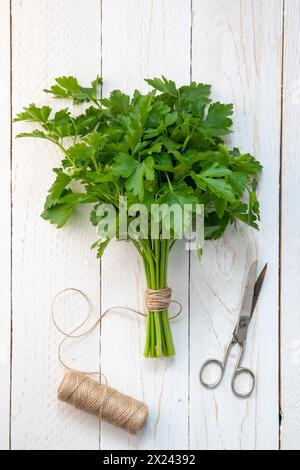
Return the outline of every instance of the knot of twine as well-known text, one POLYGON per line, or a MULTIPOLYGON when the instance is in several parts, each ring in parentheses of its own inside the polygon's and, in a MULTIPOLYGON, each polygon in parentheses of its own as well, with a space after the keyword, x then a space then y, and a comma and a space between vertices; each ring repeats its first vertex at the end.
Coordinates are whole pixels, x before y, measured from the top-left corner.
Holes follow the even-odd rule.
MULTIPOLYGON (((74 370, 66 364, 62 358, 62 348, 67 339, 78 339, 86 336, 95 330, 105 316, 112 310, 126 310, 140 316, 146 317, 146 314, 137 310, 124 306, 117 306, 111 307, 105 311, 100 315, 92 326, 82 333, 76 333, 89 321, 92 310, 89 298, 81 290, 74 288, 67 288, 57 293, 53 300, 51 308, 52 318, 55 327, 64 337, 58 348, 58 358, 60 363, 67 371, 59 388, 57 394, 59 400, 69 403, 82 410, 99 417, 134 434, 143 427, 147 417, 148 411, 148 407, 143 403, 131 397, 124 395, 108 386, 107 379, 103 373, 96 371, 89 372, 85 371, 74 370), (87 313, 83 321, 74 329, 70 332, 65 331, 59 324, 56 319, 55 312, 55 304, 59 297, 66 293, 72 292, 79 294, 85 301, 87 305, 87 313), (100 378, 100 382, 91 379, 90 375, 96 375, 100 378), (101 384, 101 377, 105 379, 105 384, 101 384)), ((173 319, 179 316, 182 310, 182 306, 179 302, 171 300, 171 296, 172 292, 170 288, 155 290, 147 289, 145 293, 145 305, 147 310, 159 312, 168 309, 171 302, 176 303, 179 307, 178 312, 169 319, 173 319)))
MULTIPOLYGON (((155 290, 149 289, 145 290, 145 305, 148 311, 159 312, 167 310, 169 308, 171 301, 172 291, 168 286, 167 288, 155 290)), ((175 302, 177 301, 172 301, 175 302)))

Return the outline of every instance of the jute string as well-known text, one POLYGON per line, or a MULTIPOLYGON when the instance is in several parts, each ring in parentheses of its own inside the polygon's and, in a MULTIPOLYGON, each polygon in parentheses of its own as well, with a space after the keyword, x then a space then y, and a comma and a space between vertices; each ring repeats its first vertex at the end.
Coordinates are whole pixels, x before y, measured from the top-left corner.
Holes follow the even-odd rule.
MULTIPOLYGON (((117 306, 111 307, 102 313, 97 319, 92 326, 82 333, 77 333, 80 329, 86 325, 90 318, 92 310, 90 301, 86 294, 80 290, 75 288, 68 288, 58 292, 53 300, 51 308, 52 319, 56 328, 64 337, 60 343, 58 349, 58 358, 60 363, 67 371, 58 389, 57 395, 59 400, 69 403, 80 409, 97 416, 133 434, 137 433, 143 426, 146 420, 148 412, 148 407, 143 403, 131 397, 124 395, 108 386, 107 379, 103 373, 96 371, 86 371, 74 370, 62 359, 62 348, 65 342, 69 339, 77 339, 85 337, 95 330, 105 316, 113 310, 125 310, 145 318, 146 314, 137 310, 124 306, 117 306), (71 292, 79 294, 85 301, 87 305, 87 313, 83 321, 70 332, 65 331, 56 320, 55 307, 58 298, 65 294, 71 292), (98 382, 89 377, 93 375, 98 376, 100 381, 98 382), (105 383, 101 383, 101 378, 103 378, 105 383)), ((182 306, 179 302, 171 300, 171 296, 172 292, 170 288, 155 290, 147 289, 145 293, 145 305, 148 311, 160 312, 167 309, 171 303, 176 303, 179 307, 178 312, 169 319, 173 319, 179 316, 182 310, 182 306)))
MULTIPOLYGON (((171 301, 172 290, 168 287, 166 288, 157 290, 147 289, 145 292, 145 305, 148 311, 158 312, 166 310, 169 308, 171 302, 176 303, 180 305, 177 301, 171 301)), ((180 311, 178 314, 182 311, 180 307, 180 311)))

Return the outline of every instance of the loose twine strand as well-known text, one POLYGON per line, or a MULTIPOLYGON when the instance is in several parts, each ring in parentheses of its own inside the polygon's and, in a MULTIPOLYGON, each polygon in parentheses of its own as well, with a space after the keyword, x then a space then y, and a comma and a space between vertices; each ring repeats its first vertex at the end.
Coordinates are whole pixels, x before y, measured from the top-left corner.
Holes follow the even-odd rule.
MULTIPOLYGON (((145 404, 130 397, 122 394, 108 386, 107 377, 103 373, 96 371, 86 371, 74 370, 62 359, 62 348, 65 342, 69 339, 77 339, 85 337, 95 330, 105 316, 113 310, 126 310, 142 317, 148 316, 146 314, 130 307, 122 306, 118 306, 110 307, 99 316, 92 326, 82 333, 75 334, 88 322, 91 316, 92 310, 90 301, 86 294, 79 289, 73 288, 66 288, 57 293, 53 300, 51 307, 51 316, 55 327, 64 337, 60 343, 58 349, 58 358, 60 363, 67 371, 59 387, 57 395, 59 400, 72 404, 76 407, 101 418, 134 434, 143 426, 146 420, 148 412, 148 408, 145 404), (55 311, 55 306, 58 298, 69 292, 74 292, 80 295, 85 301, 87 305, 87 313, 82 322, 70 332, 65 331, 59 324, 56 318, 55 311), (88 376, 96 375, 100 378, 100 383, 93 380, 88 376), (101 378, 105 380, 105 384, 101 384, 101 378)), ((145 292, 145 305, 148 311, 161 312, 168 309, 170 303, 174 303, 178 305, 178 311, 169 319, 173 319, 179 316, 182 310, 182 305, 178 302, 171 299, 172 292, 170 288, 155 290, 147 289, 145 292)))
MULTIPOLYGON (((88 335, 94 331, 108 313, 114 310, 125 310, 145 318, 148 315, 138 310, 125 306, 114 306, 109 308, 99 315, 99 316, 92 326, 80 334, 74 334, 89 322, 92 312, 92 307, 88 297, 82 290, 75 288, 67 288, 58 292, 53 299, 51 307, 51 314, 53 323, 55 327, 64 337, 59 345, 58 352, 58 357, 59 361, 64 368, 71 371, 71 367, 68 366, 62 358, 62 348, 65 342, 69 339, 78 339, 88 335), (82 322, 70 332, 65 331, 59 324, 56 319, 55 312, 55 306, 58 298, 69 292, 74 292, 80 295, 85 300, 87 307, 87 313, 82 322)), ((172 291, 170 288, 156 290, 148 289, 145 292, 145 305, 148 311, 155 312, 166 311, 171 303, 178 305, 178 310, 174 315, 170 316, 170 321, 176 318, 182 313, 182 306, 180 302, 171 299, 172 291)), ((97 371, 80 371, 83 373, 90 375, 96 375, 101 376, 106 379, 105 375, 100 373, 97 371)))

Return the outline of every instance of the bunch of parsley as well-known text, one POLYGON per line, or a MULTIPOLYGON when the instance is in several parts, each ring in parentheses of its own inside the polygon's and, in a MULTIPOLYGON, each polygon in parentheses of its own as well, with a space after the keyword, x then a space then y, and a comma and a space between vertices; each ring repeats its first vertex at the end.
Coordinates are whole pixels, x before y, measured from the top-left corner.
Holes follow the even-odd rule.
MULTIPOLYGON (((89 88, 82 87, 74 77, 60 77, 51 89, 45 91, 57 98, 73 100, 73 104, 89 103, 81 114, 74 115, 66 108, 54 113, 49 106, 38 107, 32 104, 16 117, 15 121, 29 121, 39 124, 39 129, 21 134, 17 137, 35 137, 49 140, 58 146, 62 153, 61 167, 54 169, 55 180, 48 193, 42 217, 59 228, 64 226, 79 204, 92 204, 91 221, 94 226, 98 224, 97 206, 104 203, 112 205, 119 211, 119 196, 128 197, 128 212, 133 204, 140 202, 149 207, 153 204, 203 204, 205 209, 205 239, 218 239, 229 225, 239 220, 255 228, 259 219, 259 204, 256 196, 257 178, 262 169, 260 163, 248 153, 244 154, 235 147, 232 151, 224 144, 224 137, 231 132, 233 108, 231 104, 212 103, 210 98, 211 86, 193 82, 189 85, 178 88, 175 83, 163 77, 145 80, 154 90, 142 95, 137 89, 131 97, 118 90, 112 91, 109 98, 101 99, 98 94, 103 81, 98 76, 89 88), (80 191, 74 189, 73 182, 79 182, 80 191)), ((131 238, 143 261, 148 287, 152 289, 167 287, 168 255, 175 240, 152 239, 149 232, 147 238, 131 238)), ((160 312, 148 312, 145 357, 171 356, 175 353, 169 321, 168 311, 160 312)), ((102 237, 95 243, 100 257, 110 240, 102 237)))

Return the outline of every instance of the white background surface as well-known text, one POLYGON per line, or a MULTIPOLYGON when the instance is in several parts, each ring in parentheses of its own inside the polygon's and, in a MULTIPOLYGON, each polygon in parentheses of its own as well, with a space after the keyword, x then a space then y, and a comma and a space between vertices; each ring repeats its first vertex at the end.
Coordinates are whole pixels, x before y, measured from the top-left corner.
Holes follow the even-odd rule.
MULTIPOLYGON (((299 213, 300 177, 298 146, 300 107, 300 0, 74 0, 0 0, 0 110, 0 186, 1 190, 0 259, 1 316, 0 321, 0 449, 279 449, 300 449, 300 325, 299 302, 300 217, 299 213), (83 289, 92 300, 95 316, 109 306, 121 304, 142 309, 143 275, 141 265, 132 247, 125 243, 112 243, 100 263, 89 247, 96 237, 84 209, 64 230, 58 231, 39 217, 47 189, 53 178, 51 170, 58 162, 59 154, 51 145, 32 140, 13 140, 19 126, 12 127, 10 118, 30 102, 54 104, 41 90, 50 86, 56 76, 74 74, 86 85, 98 74, 105 78, 104 94, 117 87, 132 92, 136 87, 147 90, 142 78, 165 75, 180 84, 193 80, 212 83, 215 97, 235 105, 235 131, 231 142, 256 156, 265 165, 259 188, 262 216, 259 234, 241 226, 239 230, 229 229, 220 241, 206 243, 202 262, 178 245, 171 259, 169 284, 183 305, 183 315, 173 325, 177 354, 176 359, 157 361, 145 360, 142 355, 145 331, 143 320, 116 312, 102 322, 101 329, 68 351, 74 367, 99 368, 107 375, 111 386, 145 401, 150 407, 149 419, 144 431, 134 437, 56 401, 56 389, 63 373, 57 361, 58 336, 49 318, 51 301, 58 290, 71 286, 83 289), (253 397, 242 402, 234 398, 230 390, 230 375, 216 391, 206 391, 199 386, 198 367, 209 356, 221 356, 238 314, 247 268, 256 256, 261 266, 267 261, 270 267, 250 331, 244 364, 256 371, 258 382, 253 397)), ((83 309, 77 298, 63 305, 66 322, 78 319, 83 309)))

